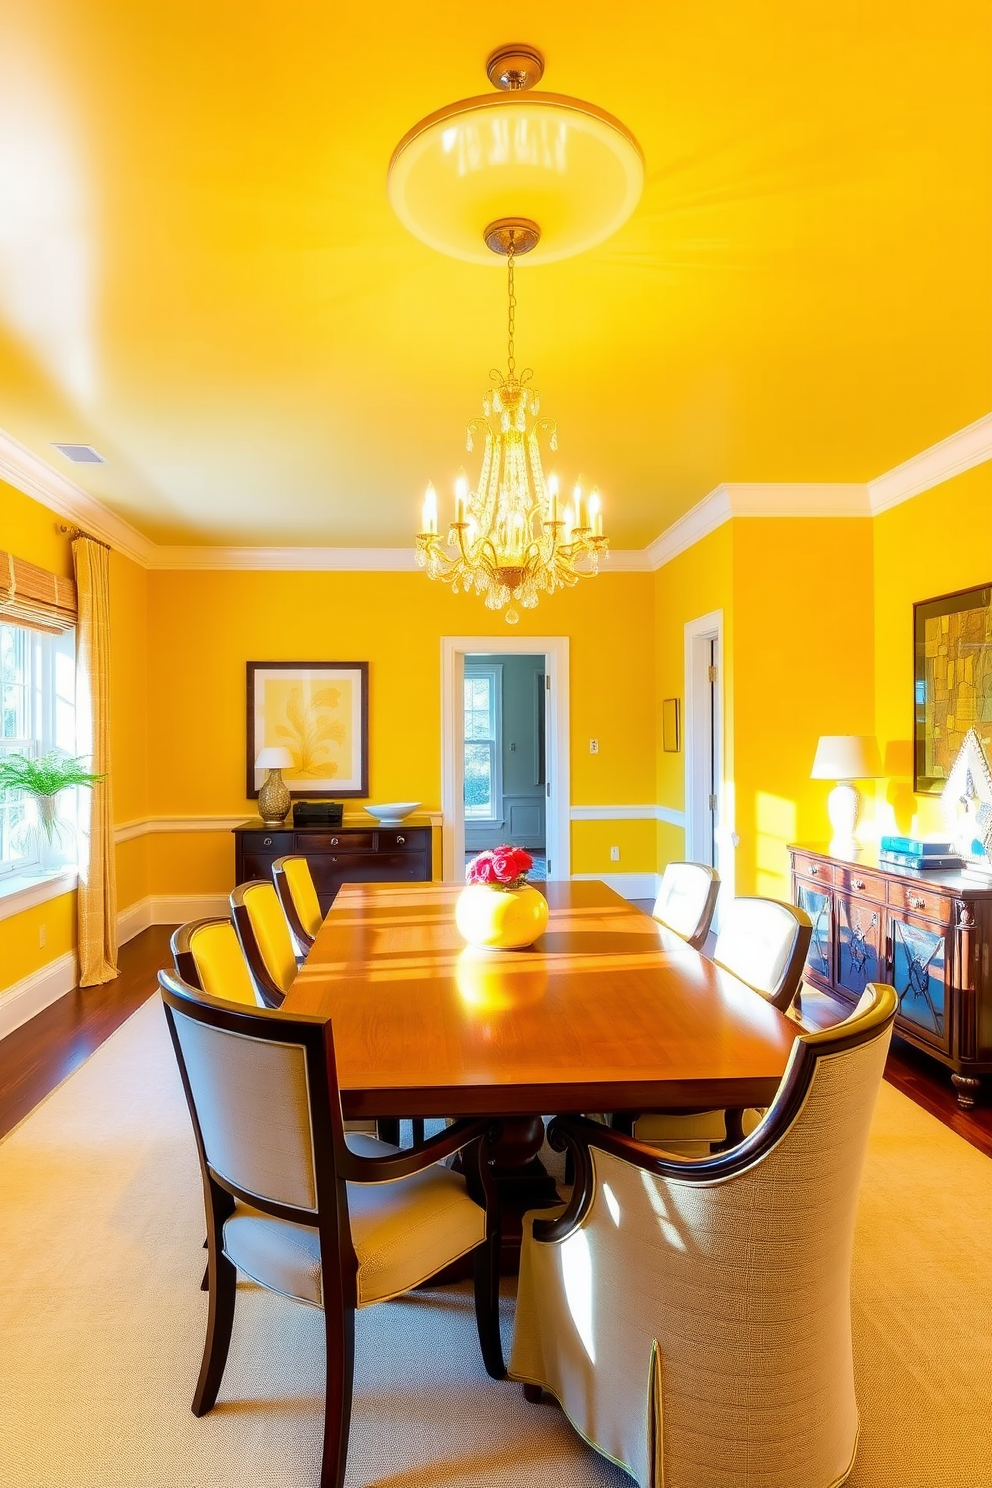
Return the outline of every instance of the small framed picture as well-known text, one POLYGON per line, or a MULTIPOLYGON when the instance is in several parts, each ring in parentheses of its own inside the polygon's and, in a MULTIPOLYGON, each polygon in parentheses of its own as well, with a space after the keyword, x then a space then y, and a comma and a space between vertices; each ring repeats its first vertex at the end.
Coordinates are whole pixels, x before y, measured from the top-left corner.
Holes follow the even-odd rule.
POLYGON ((364 797, 368 795, 368 662, 247 662, 247 796, 256 798, 267 771, 254 767, 261 749, 280 745, 293 755, 293 766, 283 768, 283 777, 293 798, 364 797))
POLYGON ((662 724, 663 746, 664 752, 679 753, 681 749, 681 709, 679 697, 673 697, 662 700, 662 724))

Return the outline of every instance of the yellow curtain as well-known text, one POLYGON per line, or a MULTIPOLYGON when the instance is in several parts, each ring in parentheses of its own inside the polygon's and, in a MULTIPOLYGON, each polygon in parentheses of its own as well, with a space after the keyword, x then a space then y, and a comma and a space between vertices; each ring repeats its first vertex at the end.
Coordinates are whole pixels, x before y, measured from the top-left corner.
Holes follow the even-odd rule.
POLYGON ((77 736, 79 752, 92 760, 89 769, 106 777, 91 790, 82 792, 83 837, 88 836, 88 855, 82 850, 77 905, 80 987, 102 984, 117 976, 117 914, 110 747, 110 630, 109 549, 96 541, 80 535, 72 543, 78 599, 77 656, 77 736), (87 804, 89 808, 88 834, 85 828, 87 804))

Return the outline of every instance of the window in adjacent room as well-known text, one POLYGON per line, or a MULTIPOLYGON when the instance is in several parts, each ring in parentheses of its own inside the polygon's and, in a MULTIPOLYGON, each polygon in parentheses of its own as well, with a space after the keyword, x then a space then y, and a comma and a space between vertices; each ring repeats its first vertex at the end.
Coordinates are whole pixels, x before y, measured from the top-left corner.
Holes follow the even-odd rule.
MULTIPOLYGON (((75 645, 73 629, 56 635, 0 621, 0 753, 38 757, 55 748, 67 754, 75 754, 75 645)), ((31 871, 39 862, 33 803, 20 791, 0 788, 0 876, 31 871)), ((76 792, 68 790, 60 798, 60 817, 73 828, 75 824, 76 792)))
POLYGON ((501 739, 501 665, 465 664, 464 688, 464 797, 466 822, 489 822, 502 820, 501 739))

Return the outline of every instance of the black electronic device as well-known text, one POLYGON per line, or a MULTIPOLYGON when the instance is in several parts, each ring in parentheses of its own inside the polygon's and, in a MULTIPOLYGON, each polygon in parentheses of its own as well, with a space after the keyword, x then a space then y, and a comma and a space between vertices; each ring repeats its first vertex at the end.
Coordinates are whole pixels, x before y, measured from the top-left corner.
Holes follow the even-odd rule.
POLYGON ((293 812, 294 826, 322 826, 337 827, 343 824, 343 803, 330 801, 315 801, 299 800, 294 803, 293 812))

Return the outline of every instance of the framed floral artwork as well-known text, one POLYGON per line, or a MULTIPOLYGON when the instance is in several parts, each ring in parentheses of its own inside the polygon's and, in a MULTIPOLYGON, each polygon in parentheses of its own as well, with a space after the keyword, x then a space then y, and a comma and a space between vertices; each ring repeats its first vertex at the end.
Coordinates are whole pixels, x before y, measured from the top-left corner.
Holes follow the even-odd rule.
POLYGON ((277 746, 290 750, 294 764, 281 772, 293 798, 364 797, 368 795, 368 662, 247 662, 247 795, 256 798, 267 771, 255 769, 255 761, 262 748, 277 746))

